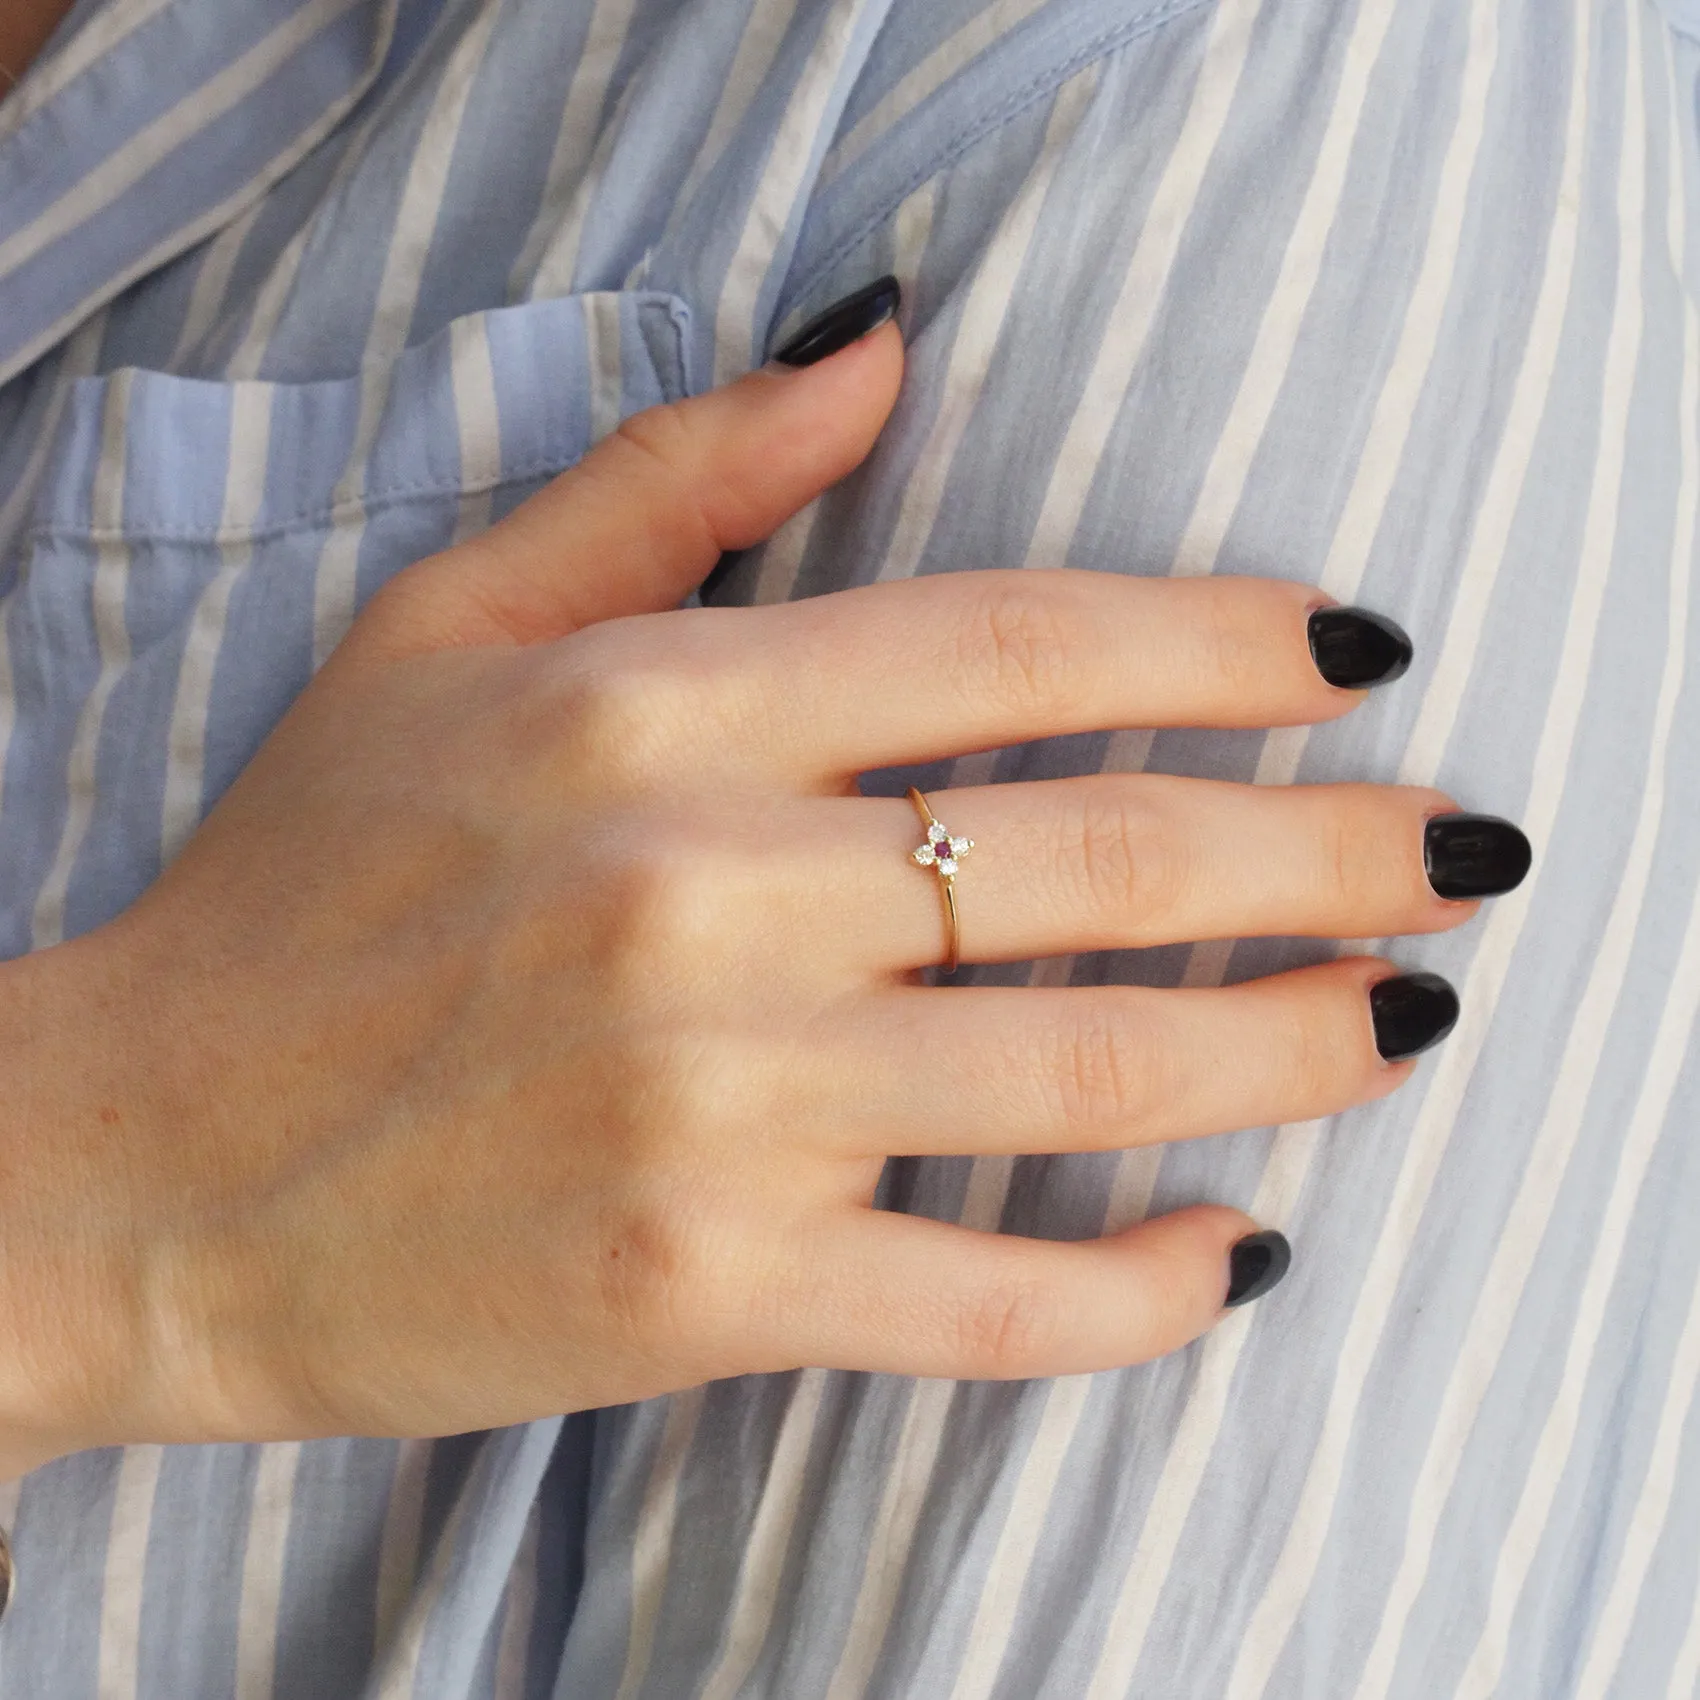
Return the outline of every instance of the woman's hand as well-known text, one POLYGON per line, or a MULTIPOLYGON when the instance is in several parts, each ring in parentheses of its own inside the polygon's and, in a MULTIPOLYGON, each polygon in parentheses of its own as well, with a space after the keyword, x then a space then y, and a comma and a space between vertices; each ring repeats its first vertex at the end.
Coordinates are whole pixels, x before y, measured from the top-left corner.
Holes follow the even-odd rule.
MULTIPOLYGON (((722 1376, 811 1364, 946 1377, 1033 1377, 1122 1365, 1176 1349, 1222 1315, 1232 1245, 1258 1226, 1231 1208, 1193 1207, 1093 1243, 1048 1243, 980 1233, 869 1207, 889 1154, 1097 1151, 1326 1114, 1393 1090, 1409 1070, 1382 1060, 1368 992, 1392 967, 1357 958, 1220 990, 942 988, 919 982, 946 949, 937 878, 910 859, 923 833, 908 802, 858 796, 860 772, 1085 729, 1167 725, 1256 727, 1333 719, 1362 699, 1323 680, 1306 636, 1317 593, 1286 581, 1154 580, 1072 572, 960 572, 757 609, 677 609, 723 551, 751 545, 864 458, 898 391, 902 346, 889 325, 806 371, 762 371, 723 391, 640 416, 495 530, 404 572, 379 594, 176 862, 130 912, 81 940, 11 965, 6 1056, 30 1061, 4 1132, 0 1313, 15 1332, 0 1393, 19 1466, 95 1443, 450 1434, 643 1397, 722 1376)), ((1113 774, 932 794, 945 825, 977 843, 959 878, 963 960, 984 962, 1232 935, 1421 933, 1457 926, 1474 906, 1441 899, 1425 874, 1425 822, 1454 806, 1438 792, 1362 785, 1285 789, 1113 774)))

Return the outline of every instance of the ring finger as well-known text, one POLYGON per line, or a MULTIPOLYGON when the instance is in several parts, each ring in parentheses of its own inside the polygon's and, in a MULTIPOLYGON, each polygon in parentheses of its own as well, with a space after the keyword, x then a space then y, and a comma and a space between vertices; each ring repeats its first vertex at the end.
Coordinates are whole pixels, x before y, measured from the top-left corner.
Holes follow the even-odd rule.
MULTIPOLYGON (((1462 814, 1444 793, 1420 788, 1364 785, 1265 787, 1153 775, 1105 775, 935 792, 928 803, 951 834, 973 841, 954 875, 963 962, 996 962, 1096 950, 1248 936, 1367 937, 1446 930, 1475 914, 1475 903, 1441 895, 1442 890, 1492 895, 1518 884, 1528 866, 1528 843, 1511 824, 1462 814)), ((910 853, 924 840, 917 814, 904 799, 812 800, 794 817, 813 844, 836 843, 832 903, 820 905, 818 857, 795 857, 798 902, 831 919, 855 965, 874 972, 911 969, 942 961, 946 934, 938 871, 916 866, 910 853)))

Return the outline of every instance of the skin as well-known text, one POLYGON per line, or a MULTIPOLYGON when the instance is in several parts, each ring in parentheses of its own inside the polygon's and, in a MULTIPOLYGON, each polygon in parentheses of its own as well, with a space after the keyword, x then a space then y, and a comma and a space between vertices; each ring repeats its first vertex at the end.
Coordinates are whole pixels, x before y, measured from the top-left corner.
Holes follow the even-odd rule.
MULTIPOLYGON (((1152 580, 1070 572, 961 572, 756 609, 678 609, 723 550, 750 546, 863 460, 898 393, 902 342, 890 325, 812 369, 761 371, 722 391, 639 416, 493 531, 403 571, 374 600, 181 855, 132 909, 90 935, 0 968, 0 1330, 0 1463, 17 1470, 92 1444, 460 1433, 800 1364, 966 1378, 1050 1376, 1127 1364, 1174 1350, 1220 1320, 1232 1243, 1258 1226, 1236 1210, 1199 1205, 1084 1244, 984 1234, 869 1208, 891 1154, 1098 1151, 1321 1115, 1389 1093, 1410 1074, 1376 1055, 1366 992, 1392 965, 1357 957, 1222 990, 928 988, 919 973, 945 949, 937 880, 908 859, 922 832, 908 802, 857 795, 861 772, 1072 731, 1135 725, 1264 726, 1331 720, 1362 700, 1321 680, 1305 643, 1312 588, 1256 579, 1152 580)), ((1422 824, 1455 805, 1438 791, 1358 785, 1284 789, 1109 774, 932 795, 947 826, 978 841, 959 881, 966 962, 1251 934, 1376 937, 1453 928, 1477 907, 1437 899, 1422 873, 1422 824)))
MULTIPOLYGON (((12 0, 0 13, 0 65, 20 79, 70 8, 73 0, 12 0)), ((0 76, 0 93, 5 92, 5 79, 0 76)))

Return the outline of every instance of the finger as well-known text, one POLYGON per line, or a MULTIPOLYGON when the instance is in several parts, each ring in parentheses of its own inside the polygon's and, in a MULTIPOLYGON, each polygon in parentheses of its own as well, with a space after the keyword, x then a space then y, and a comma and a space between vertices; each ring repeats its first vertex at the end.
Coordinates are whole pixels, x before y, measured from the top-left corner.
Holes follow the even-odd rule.
POLYGON ((970 1379, 1049 1377, 1109 1369, 1147 1360, 1175 1350, 1220 1321, 1230 1285, 1230 1248, 1258 1230, 1242 1212, 1202 1205, 1156 1219, 1104 1239, 1082 1242, 1050 1242, 981 1232, 876 1210, 836 1215, 815 1235, 806 1267, 778 1275, 784 1302, 771 1307, 780 1336, 774 1346, 790 1361, 880 1373, 970 1379))
POLYGON ((1142 1146, 1245 1128, 1312 1120, 1385 1095, 1408 1079, 1411 1068, 1384 1060, 1372 1014, 1370 987, 1399 973, 1386 961, 1353 957, 1224 988, 1170 990, 1128 986, 1066 988, 964 988, 943 994, 907 985, 866 1000, 814 1048, 809 1088, 820 1099, 799 1107, 793 1082, 787 1119, 849 1156, 1069 1153, 1142 1146))
MULTIPOLYGON (((1358 784, 1270 787, 1155 775, 1103 775, 934 792, 927 798, 942 827, 973 845, 957 862, 953 883, 964 962, 1000 962, 1086 951, 1249 936, 1375 937, 1445 931, 1474 915, 1476 904, 1442 898, 1430 882, 1425 846, 1458 816, 1446 794, 1423 788, 1358 784)), ((815 798, 750 826, 745 871, 751 901, 774 907, 825 958, 871 972, 910 970, 944 960, 947 932, 938 871, 914 864, 924 829, 906 799, 815 798)), ((1519 846, 1523 836, 1507 822, 1492 829, 1519 846)), ((1519 876, 1527 858, 1508 853, 1503 861, 1519 876)))
POLYGON ((392 653, 496 642, 526 644, 552 639, 614 617, 673 608, 703 579, 724 552, 758 543, 865 458, 894 403, 903 367, 902 338, 888 322, 834 355, 806 368, 768 366, 716 391, 634 415, 568 471, 490 530, 397 576, 366 609, 364 644, 381 643, 392 653))
MULTIPOLYGON (((666 638, 702 685, 698 709, 738 734, 720 741, 733 759, 806 782, 840 783, 845 775, 1069 732, 1121 727, 1285 725, 1329 720, 1361 702, 1361 692, 1327 682, 1313 653, 1311 617, 1329 601, 1309 585, 1252 578, 1153 579, 1067 570, 942 573, 757 609, 701 610, 666 638)), ((1366 666, 1394 678, 1409 660, 1409 642, 1390 623, 1358 611, 1330 609, 1317 627, 1317 650, 1333 676, 1365 679, 1366 666)))

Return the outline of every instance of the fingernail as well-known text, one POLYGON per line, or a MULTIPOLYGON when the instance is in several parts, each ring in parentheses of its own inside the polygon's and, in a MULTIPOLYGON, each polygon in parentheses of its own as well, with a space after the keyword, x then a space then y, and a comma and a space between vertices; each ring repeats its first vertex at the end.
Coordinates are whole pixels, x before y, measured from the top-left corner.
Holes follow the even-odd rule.
POLYGON ((1307 624, 1310 649, 1319 671, 1328 683, 1337 687, 1362 688, 1390 683, 1405 674, 1414 654, 1410 638, 1395 622, 1369 610, 1353 607, 1326 607, 1312 613, 1307 624))
POLYGON ((1281 1281, 1290 1267, 1291 1247, 1285 1236, 1276 1230, 1264 1230, 1241 1239, 1230 1248, 1230 1281, 1223 1308, 1237 1307, 1263 1296, 1281 1281))
POLYGON ((1460 1006, 1456 992, 1446 980, 1432 973, 1416 973, 1382 980, 1370 988, 1369 995, 1376 1046, 1383 1060, 1397 1062, 1416 1056, 1444 1039, 1457 1022, 1460 1006))
POLYGON ((1425 829, 1424 846, 1425 869, 1433 890, 1443 898, 1464 899, 1497 896, 1515 889, 1525 877, 1532 862, 1532 847, 1520 828, 1503 819, 1477 814, 1459 813, 1431 817, 1425 829))
POLYGON ((901 290, 897 278, 888 275, 835 303, 804 325, 772 358, 782 364, 798 368, 810 366, 839 351, 893 319, 901 303, 901 290))

